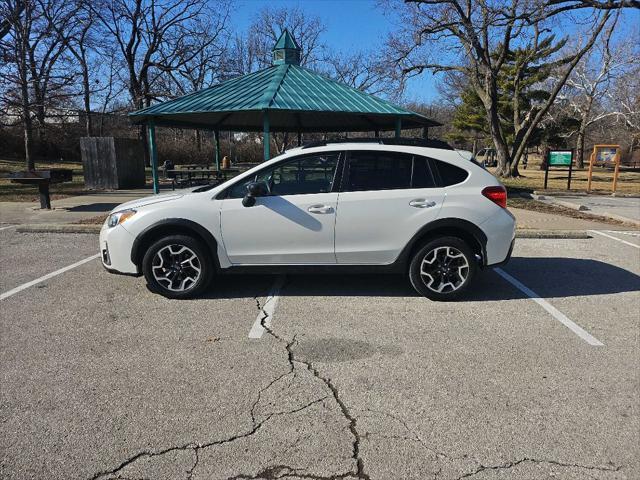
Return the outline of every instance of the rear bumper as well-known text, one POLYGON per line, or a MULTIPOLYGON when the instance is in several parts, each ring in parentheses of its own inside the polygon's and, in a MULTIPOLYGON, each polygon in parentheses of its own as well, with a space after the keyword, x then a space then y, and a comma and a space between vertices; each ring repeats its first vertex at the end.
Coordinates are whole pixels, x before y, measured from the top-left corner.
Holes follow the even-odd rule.
POLYGON ((494 266, 505 263, 510 259, 514 245, 516 224, 514 216, 507 209, 502 209, 495 215, 494 215, 480 225, 480 227, 487 237, 486 249, 484 263, 487 266, 494 266))
POLYGON ((511 258, 513 250, 515 243, 515 239, 513 239, 511 244, 506 257, 501 262, 490 265, 490 268, 498 267, 507 264, 511 258))

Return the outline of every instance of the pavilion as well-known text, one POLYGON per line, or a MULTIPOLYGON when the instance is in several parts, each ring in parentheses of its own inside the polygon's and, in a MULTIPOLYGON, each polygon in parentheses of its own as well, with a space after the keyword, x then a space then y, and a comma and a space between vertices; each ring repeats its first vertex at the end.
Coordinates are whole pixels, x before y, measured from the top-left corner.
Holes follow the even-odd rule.
POLYGON ((426 138, 428 127, 442 125, 424 116, 326 77, 300 66, 301 49, 286 29, 277 41, 273 49, 273 65, 269 67, 178 98, 163 102, 131 113, 130 117, 135 124, 147 125, 154 186, 154 193, 158 192, 158 167, 155 136, 155 126, 198 129, 213 131, 216 147, 216 167, 220 169, 220 154, 219 131, 242 131, 263 132, 264 160, 270 159, 270 132, 297 132, 299 144, 303 132, 374 132, 377 137, 380 131, 395 131, 396 137, 400 137, 402 129, 422 128, 426 138))

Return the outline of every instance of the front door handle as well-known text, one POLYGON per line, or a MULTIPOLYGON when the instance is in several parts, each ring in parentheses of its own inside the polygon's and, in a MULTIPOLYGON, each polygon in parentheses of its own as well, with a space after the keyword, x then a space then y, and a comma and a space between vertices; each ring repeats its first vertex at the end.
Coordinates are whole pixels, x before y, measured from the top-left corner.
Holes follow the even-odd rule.
POLYGON ((410 200, 409 205, 416 208, 428 208, 436 206, 436 202, 427 200, 425 199, 415 199, 411 201, 410 200))
POLYGON ((326 214, 331 213, 334 211, 332 207, 327 205, 313 205, 307 208, 309 213, 320 214, 326 214))

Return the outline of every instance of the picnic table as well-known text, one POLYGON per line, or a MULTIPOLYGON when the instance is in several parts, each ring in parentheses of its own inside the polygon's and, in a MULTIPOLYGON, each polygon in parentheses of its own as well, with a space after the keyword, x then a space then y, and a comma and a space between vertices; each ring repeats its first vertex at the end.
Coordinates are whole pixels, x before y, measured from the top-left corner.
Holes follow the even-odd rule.
POLYGON ((212 178, 217 183, 228 180, 228 173, 236 173, 240 171, 239 169, 231 168, 218 170, 214 168, 191 168, 194 166, 190 165, 185 168, 166 170, 166 177, 172 179, 172 188, 175 190, 176 185, 189 187, 206 183, 211 183, 212 178))

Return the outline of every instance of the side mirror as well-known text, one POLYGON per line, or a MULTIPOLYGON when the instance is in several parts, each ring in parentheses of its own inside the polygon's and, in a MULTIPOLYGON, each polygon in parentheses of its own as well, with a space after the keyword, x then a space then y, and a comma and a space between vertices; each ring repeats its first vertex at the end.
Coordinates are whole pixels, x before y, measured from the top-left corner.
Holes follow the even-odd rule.
POLYGON ((251 207, 255 205, 257 197, 266 196, 270 193, 265 182, 251 182, 247 187, 247 193, 244 197, 242 201, 243 206, 247 207, 251 207))

